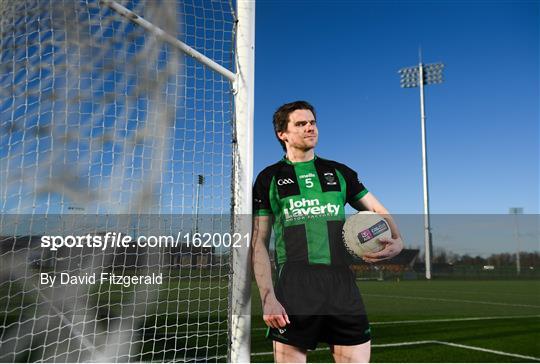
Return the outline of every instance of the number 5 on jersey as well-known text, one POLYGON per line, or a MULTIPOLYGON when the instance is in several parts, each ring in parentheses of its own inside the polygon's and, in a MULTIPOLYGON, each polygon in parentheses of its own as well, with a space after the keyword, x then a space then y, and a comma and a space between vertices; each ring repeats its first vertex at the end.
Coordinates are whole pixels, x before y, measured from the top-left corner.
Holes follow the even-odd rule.
POLYGON ((305 180, 306 186, 307 188, 311 188, 315 185, 314 184, 312 180, 312 178, 306 178, 305 180))

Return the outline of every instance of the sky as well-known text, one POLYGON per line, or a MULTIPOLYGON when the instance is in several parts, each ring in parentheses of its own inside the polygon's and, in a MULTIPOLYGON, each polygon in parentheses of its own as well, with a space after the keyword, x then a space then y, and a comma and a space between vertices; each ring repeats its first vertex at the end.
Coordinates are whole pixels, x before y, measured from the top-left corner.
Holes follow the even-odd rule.
POLYGON ((316 154, 348 165, 357 171, 363 183, 394 214, 417 214, 423 212, 421 151, 420 105, 418 88, 400 89, 398 69, 418 65, 420 46, 424 63, 444 62, 444 84, 426 86, 427 143, 430 206, 432 214, 507 214, 510 207, 522 207, 526 214, 539 214, 539 85, 540 3, 536 1, 380 1, 258 1, 256 6, 254 166, 255 174, 281 158, 283 153, 274 135, 271 122, 273 112, 283 103, 302 99, 315 105, 320 136, 316 154))
MULTIPOLYGON (((426 86, 427 135, 430 201, 434 239, 460 252, 479 253, 509 251, 508 242, 514 240, 515 223, 508 208, 521 207, 526 215, 519 223, 523 250, 539 250, 539 197, 540 1, 376 1, 260 0, 256 1, 254 160, 255 174, 284 156, 271 124, 273 112, 283 103, 304 99, 316 106, 319 131, 318 156, 342 162, 357 171, 364 185, 396 216, 409 246, 421 246, 423 205, 419 89, 401 89, 398 69, 418 65, 421 46, 423 63, 444 62, 444 84, 426 86), (484 246, 473 243, 481 235, 484 246)), ((172 160, 160 178, 152 172, 153 137, 133 150, 119 142, 99 137, 112 132, 124 133, 128 143, 152 113, 142 105, 127 113, 123 92, 105 109, 96 93, 110 91, 105 85, 112 76, 120 90, 146 63, 119 60, 123 67, 111 69, 97 80, 81 77, 91 84, 76 83, 96 105, 72 103, 67 123, 77 125, 80 137, 63 146, 42 134, 38 139, 21 128, 5 134, 0 154, 11 153, 6 165, 16 180, 21 165, 29 177, 26 191, 12 183, 13 192, 2 189, 4 206, 20 211, 23 200, 32 213, 55 213, 82 205, 90 213, 94 202, 114 201, 105 208, 121 208, 155 181, 159 188, 151 192, 160 198, 161 210, 171 213, 193 213, 197 191, 196 176, 202 174, 206 179, 201 191, 201 213, 229 210, 230 122, 228 94, 229 84, 190 58, 185 64, 187 74, 196 75, 185 86, 185 96, 177 99, 180 115, 175 121, 174 142, 170 146, 172 160), (93 183, 108 193, 100 201, 71 201, 67 194, 52 194, 65 186, 84 189, 93 183), (61 151, 57 169, 41 168, 54 143, 61 151), (74 184, 70 176, 78 173, 84 183, 74 184), (36 199, 34 192, 53 190, 36 199), (210 108, 200 99, 215 102, 210 108)), ((50 92, 50 83, 61 89, 62 75, 27 73, 25 62, 7 62, 10 70, 0 81, 19 91, 0 106, 0 119, 32 128, 38 121, 47 126, 53 115, 61 122, 65 104, 55 98, 39 100, 27 92, 27 80, 39 80, 40 90, 50 92)), ((189 28, 196 33, 185 41, 227 68, 233 68, 227 50, 232 34, 217 34, 222 29, 232 29, 232 16, 206 25, 204 9, 195 2, 186 9, 189 28), (209 43, 216 52, 206 52, 209 43)), ((17 61, 29 57, 48 65, 55 56, 62 62, 62 52, 38 48, 29 51, 21 45, 35 41, 36 33, 10 40, 20 43, 12 55, 17 61)), ((100 57, 88 59, 87 63, 102 68, 100 57)), ((171 98, 179 95, 178 86, 168 86, 171 98)), ((47 26, 36 20, 26 24, 26 28, 47 26)), ((126 57, 140 48, 125 47, 126 57)), ((64 138, 63 123, 58 138, 64 138)), ((223 3, 211 1, 212 8, 223 3)), ((81 64, 76 57, 70 64, 81 64)))

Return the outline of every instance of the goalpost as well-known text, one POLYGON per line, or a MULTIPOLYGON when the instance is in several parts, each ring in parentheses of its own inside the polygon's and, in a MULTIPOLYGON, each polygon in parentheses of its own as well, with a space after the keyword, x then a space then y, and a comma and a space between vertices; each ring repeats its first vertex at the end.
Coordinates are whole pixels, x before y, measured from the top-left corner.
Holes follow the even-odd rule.
POLYGON ((253 168, 254 1, 234 0, 0 0, 0 362, 31 361, 77 362, 84 361, 117 361, 250 362, 250 285, 248 245, 251 226, 251 188, 253 168), (121 245, 122 236, 132 239, 121 245), (236 235, 240 244, 230 244, 236 235), (207 235, 210 245, 201 244, 207 235))

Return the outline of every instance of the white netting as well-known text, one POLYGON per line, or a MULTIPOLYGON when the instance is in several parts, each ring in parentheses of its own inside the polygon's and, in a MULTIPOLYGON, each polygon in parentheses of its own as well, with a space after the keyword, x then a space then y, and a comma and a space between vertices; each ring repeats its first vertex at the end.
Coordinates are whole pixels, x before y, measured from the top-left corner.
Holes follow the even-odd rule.
MULTIPOLYGON (((0 0, 0 288, 0 362, 27 361, 225 361, 230 340, 227 336, 229 271, 228 249, 195 249, 184 246, 153 248, 42 248, 40 238, 44 235, 103 235, 110 231, 134 236, 185 233, 196 231, 230 232, 233 136, 231 83, 110 8, 105 0, 0 0), (163 284, 138 284, 127 288, 112 284, 42 284, 42 275, 61 277, 61 273, 82 277, 107 273, 128 276, 162 274, 163 284)), ((230 1, 132 0, 117 2, 232 71, 234 67, 234 15, 230 1)))

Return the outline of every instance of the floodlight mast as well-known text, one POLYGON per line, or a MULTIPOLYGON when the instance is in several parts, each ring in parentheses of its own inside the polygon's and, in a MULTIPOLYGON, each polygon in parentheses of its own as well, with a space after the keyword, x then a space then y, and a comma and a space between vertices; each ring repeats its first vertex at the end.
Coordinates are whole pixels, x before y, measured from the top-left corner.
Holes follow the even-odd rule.
POLYGON ((422 162, 423 184, 424 218, 424 232, 425 254, 425 275, 426 279, 431 279, 431 263, 432 237, 430 223, 428 181, 427 158, 426 123, 424 95, 424 85, 442 83, 442 71, 445 65, 441 63, 423 65, 420 54, 420 58, 418 66, 405 68, 399 70, 401 77, 401 88, 408 88, 419 87, 420 91, 421 130, 422 148, 422 162))
POLYGON ((199 174, 198 177, 196 192, 195 217, 195 229, 194 233, 198 233, 198 221, 199 215, 200 189, 201 187, 204 183, 204 176, 201 174, 199 174))
POLYGON ((516 250, 516 272, 517 276, 519 276, 521 271, 520 264, 520 237, 518 223, 518 216, 519 214, 523 214, 523 208, 521 207, 513 207, 509 209, 509 213, 514 215, 515 228, 516 250))

